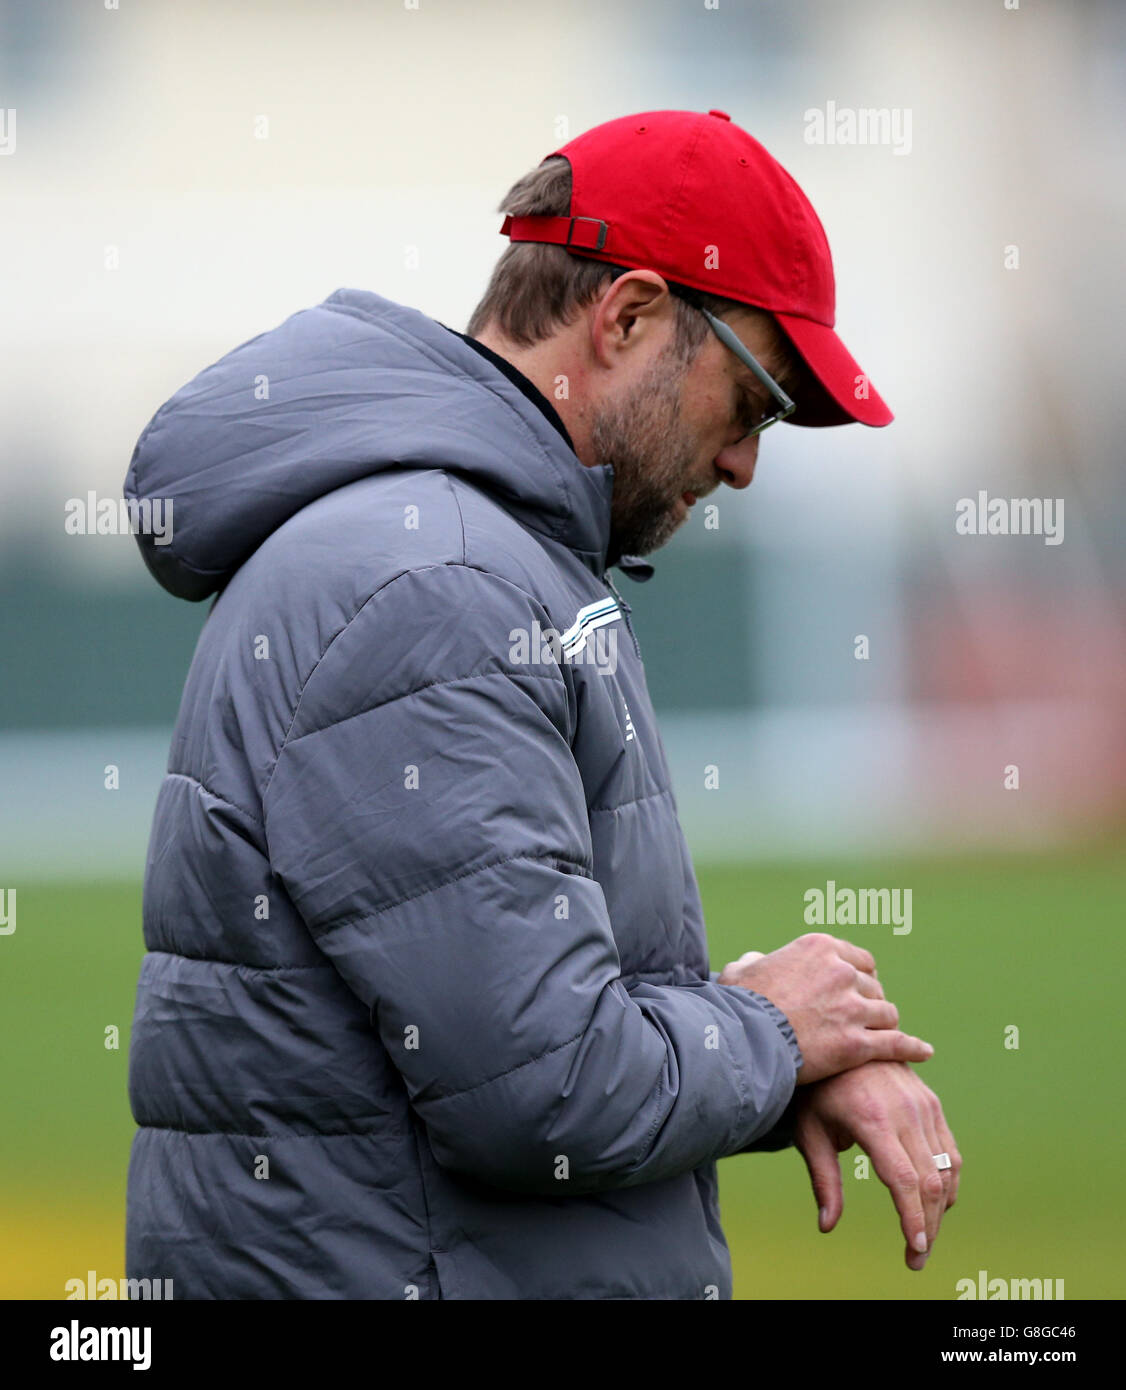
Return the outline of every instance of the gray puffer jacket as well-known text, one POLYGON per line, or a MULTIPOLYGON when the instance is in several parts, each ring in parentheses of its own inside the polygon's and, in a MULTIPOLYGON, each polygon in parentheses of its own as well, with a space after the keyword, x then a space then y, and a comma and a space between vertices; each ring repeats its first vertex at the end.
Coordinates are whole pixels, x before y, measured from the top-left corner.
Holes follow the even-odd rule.
POLYGON ((769 1001, 710 975, 700 901, 628 612, 605 579, 612 471, 583 466, 542 412, 497 368, 437 321, 371 293, 345 290, 229 353, 165 403, 136 444, 125 495, 172 500, 173 541, 139 535, 146 564, 170 593, 195 601, 219 593, 197 643, 155 812, 143 889, 145 945, 130 1050, 130 1099, 137 1124, 128 1177, 128 1276, 173 1279, 176 1298, 728 1299, 732 1274, 717 1203, 716 1159, 789 1143, 799 1051, 790 1024, 769 1001))

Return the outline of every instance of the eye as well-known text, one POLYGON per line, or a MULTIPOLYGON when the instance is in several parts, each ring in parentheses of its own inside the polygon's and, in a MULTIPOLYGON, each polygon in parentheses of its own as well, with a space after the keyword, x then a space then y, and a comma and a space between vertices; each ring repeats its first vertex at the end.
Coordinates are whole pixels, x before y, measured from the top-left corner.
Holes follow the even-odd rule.
POLYGON ((758 425, 764 417, 764 408, 761 402, 754 398, 744 389, 740 387, 738 395, 738 412, 737 416, 740 426, 748 431, 758 425))

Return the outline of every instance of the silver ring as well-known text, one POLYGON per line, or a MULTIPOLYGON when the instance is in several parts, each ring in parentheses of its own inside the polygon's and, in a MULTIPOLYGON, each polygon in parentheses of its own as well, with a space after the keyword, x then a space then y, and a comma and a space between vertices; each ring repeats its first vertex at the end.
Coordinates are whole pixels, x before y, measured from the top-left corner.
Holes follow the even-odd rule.
POLYGON ((945 1152, 933 1156, 936 1166, 940 1170, 946 1170, 952 1168, 952 1162, 949 1154, 945 1152))

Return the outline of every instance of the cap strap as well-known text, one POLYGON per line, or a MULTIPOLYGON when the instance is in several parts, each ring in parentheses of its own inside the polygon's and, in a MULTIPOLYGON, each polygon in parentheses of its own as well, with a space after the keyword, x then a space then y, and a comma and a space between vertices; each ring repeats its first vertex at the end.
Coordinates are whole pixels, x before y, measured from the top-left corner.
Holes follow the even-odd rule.
POLYGON ((565 247, 597 251, 603 250, 609 230, 609 224, 603 220, 580 216, 506 216, 500 231, 514 241, 528 241, 561 245, 565 247))

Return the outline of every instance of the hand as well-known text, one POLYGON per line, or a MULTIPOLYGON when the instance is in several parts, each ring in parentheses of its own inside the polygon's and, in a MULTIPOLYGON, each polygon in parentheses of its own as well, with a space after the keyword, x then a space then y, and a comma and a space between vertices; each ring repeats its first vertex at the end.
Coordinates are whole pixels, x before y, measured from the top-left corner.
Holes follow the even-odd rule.
POLYGON ((825 1080, 801 1094, 795 1128, 795 1144, 803 1154, 819 1206, 819 1228, 826 1233, 834 1228, 843 1210, 843 1190, 837 1153, 856 1143, 869 1154, 877 1174, 891 1192, 906 1242, 906 1265, 916 1272, 924 1267, 944 1214, 956 1201, 962 1161, 937 1097, 906 1063, 875 1061, 825 1080), (953 1166, 943 1172, 936 1168, 933 1155, 948 1152, 953 1166))
POLYGON ((934 1054, 930 1044, 898 1030, 898 1010, 884 998, 871 952, 824 933, 810 933, 767 955, 752 951, 724 968, 717 982, 753 990, 774 1003, 791 1022, 804 1062, 797 1075, 797 1085, 806 1085, 874 1060, 923 1062, 934 1054))

